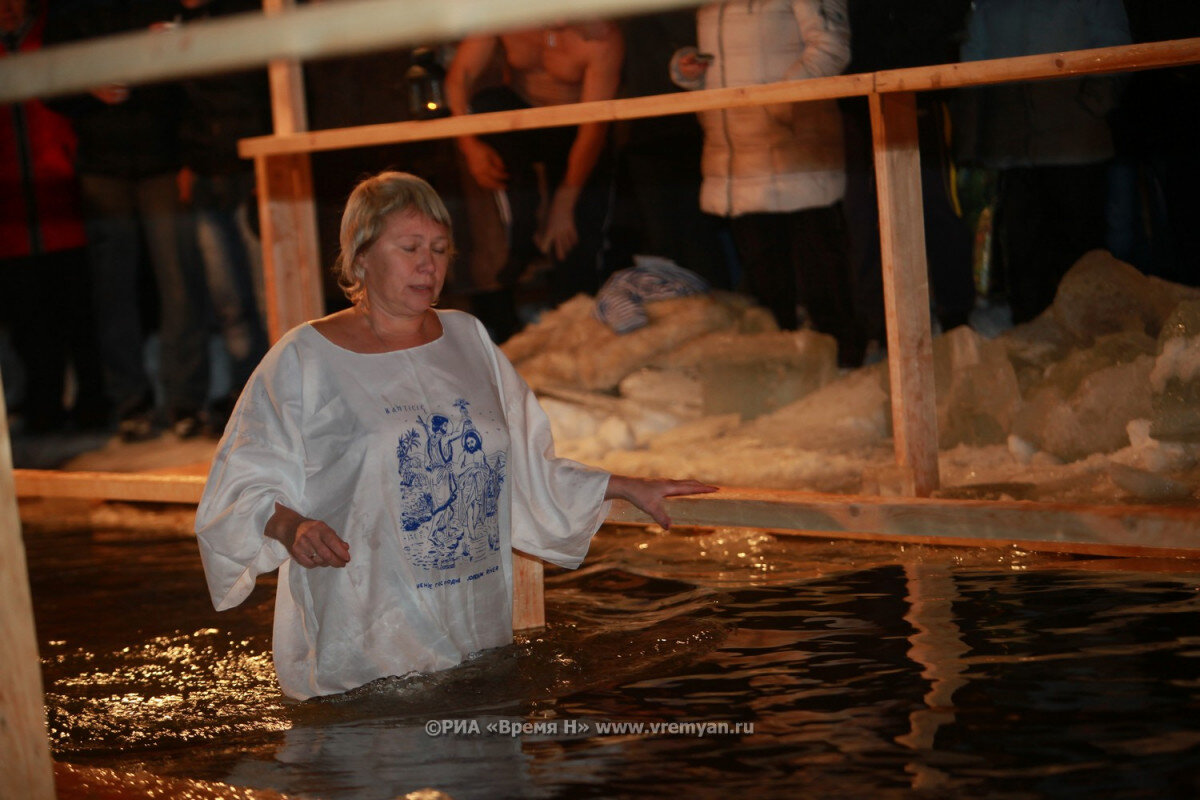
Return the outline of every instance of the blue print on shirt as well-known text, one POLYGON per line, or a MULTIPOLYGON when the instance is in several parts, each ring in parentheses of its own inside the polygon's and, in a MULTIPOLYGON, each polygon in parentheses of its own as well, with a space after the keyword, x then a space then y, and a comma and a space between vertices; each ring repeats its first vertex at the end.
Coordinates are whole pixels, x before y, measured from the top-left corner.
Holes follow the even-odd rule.
POLYGON ((460 399, 453 404, 458 410, 458 421, 454 423, 448 414, 435 413, 416 418, 422 429, 412 428, 398 438, 397 453, 404 549, 414 564, 422 568, 444 570, 478 561, 499 550, 498 500, 504 479, 505 455, 503 450, 486 453, 484 440, 467 413, 468 401, 460 399))

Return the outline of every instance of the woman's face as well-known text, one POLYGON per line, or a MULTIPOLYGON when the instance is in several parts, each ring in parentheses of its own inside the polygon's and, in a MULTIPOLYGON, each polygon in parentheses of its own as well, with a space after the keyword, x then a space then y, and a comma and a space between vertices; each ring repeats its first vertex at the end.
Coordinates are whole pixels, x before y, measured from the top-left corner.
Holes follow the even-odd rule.
POLYGON ((387 216, 381 236, 357 257, 363 269, 366 292, 371 308, 396 316, 415 316, 424 313, 437 299, 442 289, 449 263, 452 245, 447 227, 416 212, 400 211, 387 216))

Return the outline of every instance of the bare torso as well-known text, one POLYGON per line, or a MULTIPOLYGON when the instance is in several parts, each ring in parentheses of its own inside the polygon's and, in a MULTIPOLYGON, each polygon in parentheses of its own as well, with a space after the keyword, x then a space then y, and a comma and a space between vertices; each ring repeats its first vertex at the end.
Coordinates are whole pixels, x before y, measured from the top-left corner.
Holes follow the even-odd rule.
POLYGON ((579 102, 582 85, 590 53, 587 42, 573 26, 535 29, 505 34, 500 37, 504 49, 509 75, 509 86, 532 106, 547 106, 579 102))

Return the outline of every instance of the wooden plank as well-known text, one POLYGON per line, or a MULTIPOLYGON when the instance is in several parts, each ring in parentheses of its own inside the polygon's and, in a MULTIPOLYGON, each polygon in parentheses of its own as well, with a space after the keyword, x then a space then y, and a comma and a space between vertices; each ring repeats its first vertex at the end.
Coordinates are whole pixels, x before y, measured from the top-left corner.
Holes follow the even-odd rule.
POLYGON ((244 157, 302 152, 311 152, 455 137, 465 135, 572 125, 602 121, 608 122, 737 107, 859 96, 869 93, 874 85, 873 74, 866 73, 748 86, 600 101, 449 117, 431 120, 400 122, 313 131, 286 136, 268 136, 243 139, 239 144, 239 152, 244 157))
MULTIPOLYGON (((1200 508, 1076 504, 1017 501, 956 500, 932 498, 888 498, 774 490, 725 489, 713 494, 669 499, 667 508, 676 526, 742 527, 838 538, 959 546, 1022 547, 1033 550, 1107 555, 1155 555, 1200 558, 1200 508)), ((614 502, 609 522, 650 523, 649 518, 626 502, 614 502)))
POLYGON ((1132 71, 1200 63, 1200 37, 1102 48, 883 71, 875 73, 875 91, 883 93, 946 89, 1018 81, 1051 79, 1072 76, 1132 71))
POLYGON ((0 657, 0 797, 36 800, 53 800, 56 791, 45 716, 40 658, 33 614, 27 567, 15 492, 12 458, 2 380, 0 378, 0 554, 0 657))
POLYGON ((258 67, 278 59, 308 59, 455 40, 473 32, 517 29, 556 21, 601 18, 699 5, 697 0, 571 0, 523 0, 514 3, 491 0, 406 0, 340 0, 336 3, 311 3, 274 18, 254 12, 191 23, 166 31, 139 31, 15 55, 0 61, 0 104, 84 91, 98 85, 117 82, 135 84, 258 67))
POLYGON ((302 153, 255 159, 263 259, 264 290, 267 298, 267 329, 272 343, 295 325, 324 315, 324 302, 311 167, 308 155, 302 153))
POLYGON ((936 405, 932 356, 932 343, 915 97, 911 92, 887 95, 871 94, 870 101, 879 207, 881 246, 894 442, 897 464, 904 470, 907 494, 926 496, 939 486, 936 405))
MULTIPOLYGON (((1100 554, 1186 554, 1200 558, 1200 508, 1075 504, 1036 502, 858 496, 782 490, 724 489, 714 494, 669 499, 669 511, 678 526, 758 528, 840 538, 928 543, 949 546, 1028 546, 1033 549, 1100 554)), ((14 470, 17 497, 60 497, 196 504, 202 492, 204 477, 194 475, 167 475, 159 473, 78 473, 47 470, 14 470)), ((627 503, 615 502, 608 523, 649 523, 650 519, 627 503)), ((514 561, 514 586, 519 585, 518 569, 529 568, 541 573, 542 563, 523 555, 514 561)))
POLYGON ((14 471, 17 497, 49 497, 124 501, 197 504, 202 496, 205 476, 155 473, 124 473, 20 469, 14 471))
MULTIPOLYGON (((311 160, 308 154, 292 154, 274 159, 255 159, 263 266, 263 278, 267 309, 266 327, 269 339, 274 342, 292 327, 323 315, 324 304, 315 198, 312 182, 311 160)), ((306 131, 308 127, 302 69, 295 59, 279 59, 269 62, 268 73, 274 133, 284 136, 306 131)), ((295 0, 263 0, 265 15, 275 18, 295 7, 295 0)))
MULTIPOLYGON (((307 115, 302 69, 298 60, 294 59, 273 59, 268 65, 268 77, 271 101, 274 135, 288 135, 308 130, 307 115)), ((263 9, 266 16, 273 17, 295 7, 295 0, 263 0, 263 9)))
POLYGON ((543 579, 544 568, 541 559, 514 550, 512 563, 513 571, 513 629, 517 631, 541 628, 545 626, 544 586, 543 579))

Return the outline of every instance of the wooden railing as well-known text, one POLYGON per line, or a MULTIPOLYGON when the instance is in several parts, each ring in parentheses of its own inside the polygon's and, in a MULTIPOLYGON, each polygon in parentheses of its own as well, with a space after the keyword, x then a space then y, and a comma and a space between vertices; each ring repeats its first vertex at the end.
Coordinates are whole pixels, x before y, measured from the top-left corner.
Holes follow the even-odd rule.
MULTIPOLYGON (((877 173, 896 459, 907 479, 909 498, 881 499, 788 492, 726 491, 704 497, 673 499, 670 511, 680 523, 737 525, 916 541, 1009 544, 1084 552, 1157 552, 1194 555, 1200 551, 1200 510, 1108 507, 923 500, 938 484, 930 328, 914 92, 1200 63, 1200 39, 1196 39, 919 68, 437 120, 307 132, 296 59, 387 44, 394 46, 455 38, 471 31, 532 24, 561 15, 560 0, 524 0, 520 3, 467 0, 422 4, 362 0, 312 7, 273 19, 242 19, 49 50, 0 60, 0 102, 81 90, 100 83, 157 79, 261 64, 270 58, 276 135, 244 141, 241 152, 254 159, 259 186, 270 325, 272 336, 322 313, 309 152, 498 131, 695 112, 708 109, 855 96, 869 98, 877 173)), ((0 680, 5 747, 21 770, 5 768, 0 788, 18 787, 29 798, 52 798, 32 624, 21 559, 1 559, 0 633, 14 644, 12 684, 0 680)), ((0 527, 6 553, 21 552, 16 496, 62 496, 191 503, 198 499, 202 483, 197 478, 12 470, 3 410, 0 403, 0 527)), ((542 623, 540 563, 519 556, 514 564, 516 626, 542 623)), ((680 0, 573 0, 568 15, 617 14, 697 4, 680 0)), ((612 519, 647 521, 628 506, 617 505, 612 519)), ((281 12, 291 0, 263 0, 268 13, 281 12)))

